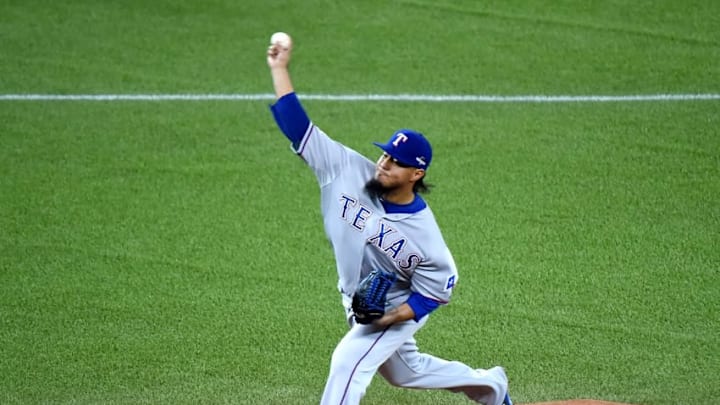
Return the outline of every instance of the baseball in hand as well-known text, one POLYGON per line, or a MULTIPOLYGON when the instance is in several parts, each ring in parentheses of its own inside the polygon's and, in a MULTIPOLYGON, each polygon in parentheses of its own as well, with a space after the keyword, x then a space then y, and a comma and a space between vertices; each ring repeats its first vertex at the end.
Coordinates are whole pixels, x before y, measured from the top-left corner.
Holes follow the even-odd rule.
POLYGON ((290 49, 292 44, 292 43, 291 39, 289 35, 283 32, 275 32, 271 37, 270 41, 271 45, 278 44, 283 48, 286 49, 290 49))

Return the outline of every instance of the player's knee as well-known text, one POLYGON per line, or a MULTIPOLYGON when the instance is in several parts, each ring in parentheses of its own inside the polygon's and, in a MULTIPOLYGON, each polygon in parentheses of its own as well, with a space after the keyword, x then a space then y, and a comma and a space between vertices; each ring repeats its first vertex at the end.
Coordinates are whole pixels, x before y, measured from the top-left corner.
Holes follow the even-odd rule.
POLYGON ((349 360, 353 358, 340 350, 336 349, 333 353, 331 358, 330 369, 330 374, 336 376, 347 376, 352 374, 354 367, 349 360))
POLYGON ((397 387, 407 387, 411 379, 411 375, 406 373, 401 373, 394 370, 386 365, 384 365, 378 369, 380 375, 390 384, 397 387))

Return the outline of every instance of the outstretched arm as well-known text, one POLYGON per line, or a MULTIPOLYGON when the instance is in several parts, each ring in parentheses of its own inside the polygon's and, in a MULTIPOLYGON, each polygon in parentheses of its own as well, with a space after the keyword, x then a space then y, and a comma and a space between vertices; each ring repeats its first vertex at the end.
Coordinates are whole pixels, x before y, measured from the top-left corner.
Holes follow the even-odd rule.
POLYGON ((294 92, 288 68, 292 50, 292 42, 288 34, 276 33, 271 39, 271 43, 267 51, 267 61, 272 77, 276 98, 275 103, 270 106, 272 112, 276 122, 283 133, 292 142, 293 148, 297 150, 311 123, 299 100, 294 92), (281 36, 281 41, 276 41, 277 34, 281 36))
POLYGON ((276 98, 277 100, 290 93, 294 92, 288 68, 291 57, 292 47, 292 43, 289 39, 288 43, 273 43, 268 47, 267 56, 267 62, 271 72, 276 98))

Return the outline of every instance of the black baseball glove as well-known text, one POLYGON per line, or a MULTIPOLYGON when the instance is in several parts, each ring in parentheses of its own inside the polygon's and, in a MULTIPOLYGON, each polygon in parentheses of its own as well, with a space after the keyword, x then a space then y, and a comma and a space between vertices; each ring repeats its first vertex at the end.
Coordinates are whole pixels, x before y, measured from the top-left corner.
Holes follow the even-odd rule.
POLYGON ((386 295, 388 291, 397 278, 397 274, 387 272, 380 270, 373 270, 370 274, 361 281, 353 296, 352 303, 352 308, 356 322, 363 324, 369 324, 383 316, 385 312, 385 307, 386 295))

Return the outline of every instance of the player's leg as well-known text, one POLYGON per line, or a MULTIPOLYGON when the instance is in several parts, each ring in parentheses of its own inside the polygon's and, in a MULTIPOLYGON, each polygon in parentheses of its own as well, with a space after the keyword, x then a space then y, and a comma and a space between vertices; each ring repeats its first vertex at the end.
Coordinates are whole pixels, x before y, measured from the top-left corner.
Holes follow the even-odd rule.
POLYGON ((411 337, 399 347, 378 370, 383 377, 392 385, 408 388, 437 389, 445 389, 455 392, 463 393, 471 399, 477 402, 489 405, 500 405, 505 397, 508 387, 508 379, 502 367, 495 367, 487 370, 479 369, 474 369, 461 362, 444 360, 437 357, 419 352, 415 340, 411 337))
POLYGON ((379 329, 371 325, 354 325, 338 344, 333 353, 330 367, 330 371, 321 402, 322 405, 351 405, 359 403, 377 370, 403 343, 412 337, 416 330, 420 328, 424 322, 417 323, 412 320, 393 325, 385 329, 379 329))

